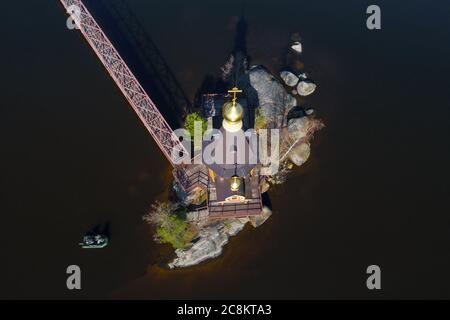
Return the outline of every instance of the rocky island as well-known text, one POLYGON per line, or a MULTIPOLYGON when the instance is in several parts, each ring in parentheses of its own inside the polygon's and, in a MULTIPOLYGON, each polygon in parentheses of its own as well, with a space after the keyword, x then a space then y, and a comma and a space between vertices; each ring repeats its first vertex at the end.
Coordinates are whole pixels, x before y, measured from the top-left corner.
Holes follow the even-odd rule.
MULTIPOLYGON (((316 116, 313 108, 302 105, 301 97, 308 96, 316 90, 316 85, 303 70, 297 70, 289 66, 280 72, 279 77, 273 75, 264 67, 260 65, 247 66, 247 57, 240 52, 234 52, 223 68, 222 80, 237 83, 245 94, 248 102, 245 107, 245 112, 251 115, 250 120, 256 133, 265 129, 278 129, 280 133, 278 140, 274 142, 279 152, 279 169, 275 174, 259 176, 259 191, 266 194, 272 185, 283 183, 292 169, 305 163, 309 159, 311 140, 315 132, 325 126, 316 116)), ((164 203, 156 202, 145 216, 144 220, 156 227, 155 240, 162 243, 170 243, 175 249, 176 257, 168 264, 168 268, 189 267, 219 256, 231 237, 235 235, 248 223, 256 228, 265 222, 273 212, 264 202, 259 215, 216 219, 206 219, 207 213, 202 205, 206 200, 206 191, 202 190, 188 194, 174 181, 174 200, 164 203)), ((193 121, 202 121, 205 132, 211 126, 212 118, 208 110, 203 109, 194 112, 187 117, 185 127, 190 130, 193 121)), ((291 53, 300 58, 302 51, 302 44, 296 40, 291 46, 291 53)))

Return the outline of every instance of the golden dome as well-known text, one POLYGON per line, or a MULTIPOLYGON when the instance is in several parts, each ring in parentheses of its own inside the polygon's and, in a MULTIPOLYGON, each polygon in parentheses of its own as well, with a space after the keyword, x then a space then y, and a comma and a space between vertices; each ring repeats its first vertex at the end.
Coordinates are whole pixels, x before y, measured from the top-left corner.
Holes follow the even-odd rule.
POLYGON ((237 100, 236 94, 243 91, 235 87, 227 91, 233 95, 232 101, 224 104, 222 108, 223 121, 222 124, 224 129, 229 132, 237 132, 241 129, 243 124, 242 121, 244 113, 243 107, 235 101, 237 100))
POLYGON ((241 183, 240 178, 236 175, 235 175, 231 177, 230 184, 231 191, 238 191, 241 183))
POLYGON ((231 123, 235 123, 240 122, 243 118, 244 112, 243 108, 239 103, 227 102, 223 105, 222 112, 222 114, 224 119, 231 123))

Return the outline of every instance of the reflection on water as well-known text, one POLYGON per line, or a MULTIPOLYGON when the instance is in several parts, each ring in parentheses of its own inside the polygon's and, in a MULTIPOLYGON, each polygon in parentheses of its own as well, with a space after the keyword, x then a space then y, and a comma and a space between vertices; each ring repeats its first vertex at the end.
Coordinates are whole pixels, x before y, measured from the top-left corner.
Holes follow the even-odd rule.
MULTIPOLYGON (((55 4, 44 7, 31 1, 25 10, 19 2, 8 2, 4 43, 9 43, 2 50, 3 71, 1 121, 2 163, 4 170, 1 181, 2 243, 2 273, 8 276, 0 291, 0 297, 54 297, 235 298, 370 297, 365 288, 365 267, 375 263, 382 266, 385 297, 448 297, 448 250, 449 204, 445 202, 449 189, 448 107, 446 93, 446 76, 449 70, 448 17, 450 6, 445 2, 410 1, 407 6, 387 1, 378 1, 382 11, 382 31, 373 33, 364 28, 366 1, 300 3, 286 0, 274 1, 245 2, 244 10, 249 28, 247 47, 253 64, 263 64, 275 73, 285 64, 287 44, 294 33, 298 31, 303 39, 306 69, 318 83, 318 91, 302 103, 315 108, 327 127, 319 132, 312 145, 312 155, 306 164, 294 172, 286 183, 269 191, 274 211, 269 221, 254 231, 250 226, 230 241, 220 258, 189 269, 169 271, 160 266, 172 255, 171 248, 152 243, 152 230, 140 220, 152 201, 166 198, 171 179, 169 165, 90 50, 77 33, 66 29, 62 7, 55 4), (111 244, 105 250, 80 250, 77 245, 85 231, 104 222, 110 222, 111 244), (68 292, 65 288, 65 268, 70 264, 80 264, 83 274, 82 292, 68 292)), ((191 99, 207 74, 218 74, 232 47, 235 25, 242 1, 128 1, 131 5, 191 99)))

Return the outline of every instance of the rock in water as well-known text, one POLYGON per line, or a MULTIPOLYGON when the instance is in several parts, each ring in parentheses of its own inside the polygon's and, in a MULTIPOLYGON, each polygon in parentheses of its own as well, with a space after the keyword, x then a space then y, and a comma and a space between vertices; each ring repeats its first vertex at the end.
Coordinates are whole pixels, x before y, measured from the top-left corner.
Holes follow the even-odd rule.
POLYGON ((289 152, 289 158, 295 165, 300 166, 304 163, 306 162, 310 155, 310 145, 307 143, 300 143, 289 152))
POLYGON ((308 75, 305 71, 305 73, 302 73, 298 75, 299 78, 303 80, 308 79, 308 75))
POLYGON ((314 92, 316 88, 316 84, 309 80, 303 80, 305 81, 300 81, 297 86, 297 92, 302 96, 307 96, 314 92))
POLYGON ((299 79, 296 75, 288 71, 283 71, 279 74, 282 79, 286 84, 287 85, 292 87, 298 84, 299 79))
POLYGON ((229 237, 235 235, 242 230, 245 224, 249 221, 248 218, 243 218, 239 219, 230 219, 202 228, 195 242, 192 246, 186 249, 177 249, 175 252, 177 256, 172 262, 167 265, 171 268, 180 267, 187 267, 195 265, 212 258, 219 256, 222 252, 223 246, 228 243, 229 237))
POLYGON ((290 138, 294 141, 298 140, 302 138, 306 137, 307 134, 309 129, 309 121, 310 121, 308 117, 300 117, 302 118, 298 118, 290 119, 288 122, 288 133, 290 138))
POLYGON ((253 227, 258 227, 261 225, 271 216, 272 212, 267 206, 264 206, 262 210, 262 214, 261 214, 257 216, 251 216, 249 219, 253 227))
POLYGON ((293 96, 287 93, 282 84, 261 66, 253 66, 248 73, 251 87, 257 92, 259 106, 261 110, 262 115, 265 119, 266 124, 266 128, 278 128, 282 127, 284 119, 284 115, 288 113, 290 109, 297 105, 297 101, 293 96))
POLYGON ((222 226, 219 228, 211 226, 201 230, 199 234, 199 239, 188 249, 178 249, 175 251, 177 258, 169 264, 169 268, 180 267, 186 267, 198 264, 205 260, 219 256, 222 251, 222 246, 228 242, 228 237, 224 231, 222 226))
POLYGON ((311 115, 316 111, 312 108, 307 108, 309 109, 305 109, 306 116, 307 115, 311 115))
POLYGON ((249 218, 246 217, 244 218, 230 219, 230 220, 226 226, 226 231, 228 236, 234 236, 243 229, 244 225, 249 221, 249 218))
POLYGON ((302 46, 300 42, 296 41, 291 47, 293 50, 299 53, 302 53, 302 46))

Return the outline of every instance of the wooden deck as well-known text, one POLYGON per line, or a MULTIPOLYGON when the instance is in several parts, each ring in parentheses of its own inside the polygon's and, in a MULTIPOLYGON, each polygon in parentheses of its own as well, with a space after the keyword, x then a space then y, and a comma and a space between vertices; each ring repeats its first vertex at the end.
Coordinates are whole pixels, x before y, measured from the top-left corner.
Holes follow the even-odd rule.
POLYGON ((259 176, 249 177, 247 183, 249 187, 246 191, 246 198, 245 202, 232 202, 218 201, 216 191, 215 183, 209 183, 208 192, 208 203, 209 219, 220 219, 238 217, 244 217, 262 214, 262 208, 261 195, 259 187, 259 176))
POLYGON ((178 180, 183 179, 185 188, 188 193, 198 188, 200 188, 207 191, 207 217, 210 219, 223 219, 244 217, 258 215, 262 213, 262 208, 261 195, 259 185, 259 176, 247 177, 245 182, 248 187, 245 193, 246 202, 227 202, 222 199, 218 198, 218 192, 216 184, 208 177, 206 165, 192 165, 187 167, 184 171, 186 174, 178 178, 178 180))
POLYGON ((258 215, 262 213, 262 207, 261 203, 259 199, 251 199, 245 203, 222 203, 224 202, 216 203, 209 203, 208 207, 209 215, 209 219, 217 219, 230 218, 243 217, 255 215, 258 215))

